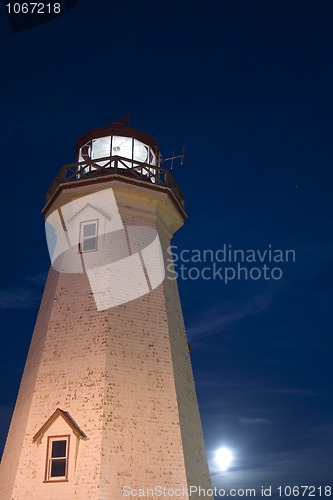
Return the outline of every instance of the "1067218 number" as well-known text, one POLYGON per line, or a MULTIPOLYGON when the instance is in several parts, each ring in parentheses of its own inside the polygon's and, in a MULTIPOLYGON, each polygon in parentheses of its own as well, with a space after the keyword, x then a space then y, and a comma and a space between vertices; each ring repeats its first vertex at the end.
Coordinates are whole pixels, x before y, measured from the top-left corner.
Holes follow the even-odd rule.
POLYGON ((50 3, 36 2, 38 3, 30 2, 19 3, 17 2, 11 2, 5 5, 8 11, 8 14, 61 14, 62 12, 61 3, 50 3))
POLYGON ((303 496, 312 497, 323 496, 330 497, 332 494, 332 490, 331 486, 279 486, 277 488, 279 496, 286 497, 294 497, 303 496))

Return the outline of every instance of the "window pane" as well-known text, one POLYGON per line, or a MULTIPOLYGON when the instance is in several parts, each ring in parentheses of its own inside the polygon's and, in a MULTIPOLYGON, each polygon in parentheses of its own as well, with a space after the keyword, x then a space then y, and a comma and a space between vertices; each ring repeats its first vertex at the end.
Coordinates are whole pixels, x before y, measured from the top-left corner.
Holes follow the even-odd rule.
POLYGON ((82 249, 85 253, 85 251, 96 250, 96 238, 94 237, 92 238, 88 238, 83 240, 82 249))
POLYGON ((89 224, 85 224, 83 227, 83 235, 84 237, 95 236, 96 234, 96 228, 97 224, 96 223, 93 223, 89 224))
POLYGON ((67 441, 65 440, 60 440, 58 441, 53 441, 52 444, 52 452, 51 456, 52 458, 59 457, 66 457, 66 451, 67 441))
POLYGON ((66 473, 66 459, 56 459, 52 460, 51 465, 50 477, 65 477, 66 473))
POLYGON ((92 153, 91 158, 93 159, 106 157, 110 157, 111 136, 107 136, 105 137, 100 138, 96 139, 93 139, 92 146, 92 153))
POLYGON ((148 150, 149 148, 141 142, 135 139, 134 140, 134 159, 135 159, 141 162, 146 162, 149 160, 148 155, 148 150))

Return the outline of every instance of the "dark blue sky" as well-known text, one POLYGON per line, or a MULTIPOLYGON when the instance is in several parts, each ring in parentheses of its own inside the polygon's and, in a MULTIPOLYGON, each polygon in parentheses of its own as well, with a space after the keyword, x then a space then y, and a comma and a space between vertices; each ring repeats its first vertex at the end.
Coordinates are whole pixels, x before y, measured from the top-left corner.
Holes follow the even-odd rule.
MULTIPOLYGON (((234 280, 227 284, 220 279, 179 280, 179 285, 188 335, 193 348, 192 359, 213 484, 234 487, 251 487, 263 484, 331 484, 333 435, 332 368, 332 216, 333 6, 332 2, 234 0, 206 1, 200 0, 138 1, 83 0, 62 18, 29 30, 12 33, 2 5, 0 24, 1 54, 1 104, 0 127, 2 178, 1 198, 2 262, 0 305, 2 336, 0 371, 0 447, 4 443, 49 263, 41 213, 47 188, 62 165, 75 161, 74 150, 76 140, 90 129, 105 126, 131 112, 131 125, 156 138, 165 157, 186 145, 185 164, 172 170, 185 195, 188 220, 173 241, 178 253, 183 249, 218 250, 229 244, 235 249, 295 249, 296 261, 278 265, 284 271, 281 280, 234 280), (214 460, 216 449, 224 445, 233 450, 234 460, 229 472, 219 473, 214 460)), ((204 264, 190 264, 202 270, 204 264)))

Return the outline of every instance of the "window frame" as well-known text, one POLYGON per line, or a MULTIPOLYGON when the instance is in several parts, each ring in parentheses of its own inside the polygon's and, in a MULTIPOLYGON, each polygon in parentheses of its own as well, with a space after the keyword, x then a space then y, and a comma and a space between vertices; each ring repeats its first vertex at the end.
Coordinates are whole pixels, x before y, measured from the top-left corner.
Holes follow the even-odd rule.
POLYGON ((46 460, 45 469, 45 473, 44 482, 50 483, 59 482, 68 482, 69 461, 70 441, 70 434, 66 435, 62 435, 48 436, 47 441, 46 460), (65 459, 66 463, 65 474, 64 476, 51 476, 51 469, 52 461, 58 459, 65 459), (66 441, 66 457, 60 457, 52 458, 52 443, 58 441, 66 441))
POLYGON ((80 253, 87 253, 94 252, 98 250, 98 235, 99 223, 99 219, 91 219, 93 220, 89 220, 80 222, 80 242, 79 246, 80 250, 80 253), (93 224, 94 223, 96 228, 96 232, 94 236, 88 236, 84 237, 84 229, 85 225, 93 224), (88 250, 84 250, 84 241, 89 240, 93 240, 91 239, 95 239, 95 248, 93 249, 88 250))

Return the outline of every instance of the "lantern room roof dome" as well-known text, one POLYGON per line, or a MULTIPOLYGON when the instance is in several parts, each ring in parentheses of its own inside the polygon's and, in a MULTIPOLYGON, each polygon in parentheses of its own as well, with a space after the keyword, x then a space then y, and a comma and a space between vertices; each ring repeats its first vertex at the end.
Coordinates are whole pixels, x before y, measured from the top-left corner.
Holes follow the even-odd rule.
POLYGON ((140 131, 136 129, 124 126, 121 122, 118 122, 106 127, 98 128, 91 130, 78 139, 76 146, 75 152, 77 156, 81 147, 91 140, 108 136, 115 136, 130 137, 138 140, 151 147, 157 155, 159 152, 159 148, 157 143, 154 139, 140 131))

